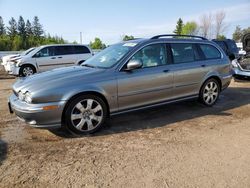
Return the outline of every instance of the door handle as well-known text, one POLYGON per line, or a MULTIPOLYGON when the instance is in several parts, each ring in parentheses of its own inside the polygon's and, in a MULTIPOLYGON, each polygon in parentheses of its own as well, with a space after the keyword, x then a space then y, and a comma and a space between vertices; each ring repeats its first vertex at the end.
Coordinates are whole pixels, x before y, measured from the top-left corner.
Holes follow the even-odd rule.
POLYGON ((61 56, 57 58, 63 58, 61 56))
POLYGON ((52 57, 51 59, 56 59, 56 57, 52 57))
POLYGON ((171 70, 166 69, 168 70, 163 70, 164 73, 166 73, 170 71, 171 70))
POLYGON ((206 65, 204 64, 202 65, 200 66, 202 67, 206 67, 206 65))

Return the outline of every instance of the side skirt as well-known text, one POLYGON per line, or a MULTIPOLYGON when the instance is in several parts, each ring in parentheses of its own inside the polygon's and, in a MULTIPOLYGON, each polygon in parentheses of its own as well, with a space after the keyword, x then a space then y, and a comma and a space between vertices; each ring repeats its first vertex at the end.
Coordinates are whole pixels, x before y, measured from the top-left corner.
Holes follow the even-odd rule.
POLYGON ((134 108, 120 111, 114 112, 111 113, 110 116, 113 116, 125 113, 136 111, 142 110, 146 109, 160 106, 172 103, 175 103, 188 100, 194 99, 200 97, 197 95, 191 95, 193 96, 184 97, 176 99, 169 100, 158 103, 151 104, 149 105, 141 106, 134 108))

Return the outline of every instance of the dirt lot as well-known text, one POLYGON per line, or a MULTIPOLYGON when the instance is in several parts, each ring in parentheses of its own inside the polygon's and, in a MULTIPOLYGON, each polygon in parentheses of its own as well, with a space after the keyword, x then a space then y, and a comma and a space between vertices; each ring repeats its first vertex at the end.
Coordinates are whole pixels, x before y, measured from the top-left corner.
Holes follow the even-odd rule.
POLYGON ((223 92, 217 104, 211 108, 207 108, 196 102, 190 101, 118 116, 112 118, 108 125, 97 134, 78 138, 73 138, 68 134, 57 130, 51 131, 31 128, 17 120, 15 116, 8 113, 6 102, 11 92, 11 86, 15 79, 4 79, 3 75, 0 80, 0 187, 135 187, 236 187, 250 187, 250 82, 232 82, 229 89, 223 92))

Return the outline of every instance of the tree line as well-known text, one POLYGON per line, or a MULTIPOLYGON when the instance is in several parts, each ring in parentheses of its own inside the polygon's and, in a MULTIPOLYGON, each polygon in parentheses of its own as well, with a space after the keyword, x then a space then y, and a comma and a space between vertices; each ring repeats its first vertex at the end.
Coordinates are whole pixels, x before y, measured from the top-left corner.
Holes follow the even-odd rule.
POLYGON ((54 36, 50 36, 50 34, 46 34, 41 23, 40 22, 38 16, 34 16, 32 23, 28 18, 25 22, 24 17, 20 16, 17 22, 13 16, 9 21, 7 26, 5 26, 4 22, 2 17, 0 15, 0 51, 9 51, 13 50, 16 51, 27 49, 31 47, 48 44, 59 44, 66 43, 66 42, 62 37, 54 36))

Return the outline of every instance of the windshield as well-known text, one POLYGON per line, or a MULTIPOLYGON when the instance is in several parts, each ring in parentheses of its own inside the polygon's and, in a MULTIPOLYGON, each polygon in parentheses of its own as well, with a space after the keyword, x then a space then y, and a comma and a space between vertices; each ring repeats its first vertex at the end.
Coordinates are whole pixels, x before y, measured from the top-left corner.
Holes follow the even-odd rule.
POLYGON ((138 43, 119 43, 121 44, 116 44, 109 47, 98 53, 91 58, 86 61, 81 65, 83 66, 88 66, 102 68, 109 68, 113 66, 118 63, 118 61, 134 47, 138 43))
POLYGON ((29 48, 29 49, 21 53, 22 56, 29 54, 29 53, 35 49, 36 48, 29 48))

